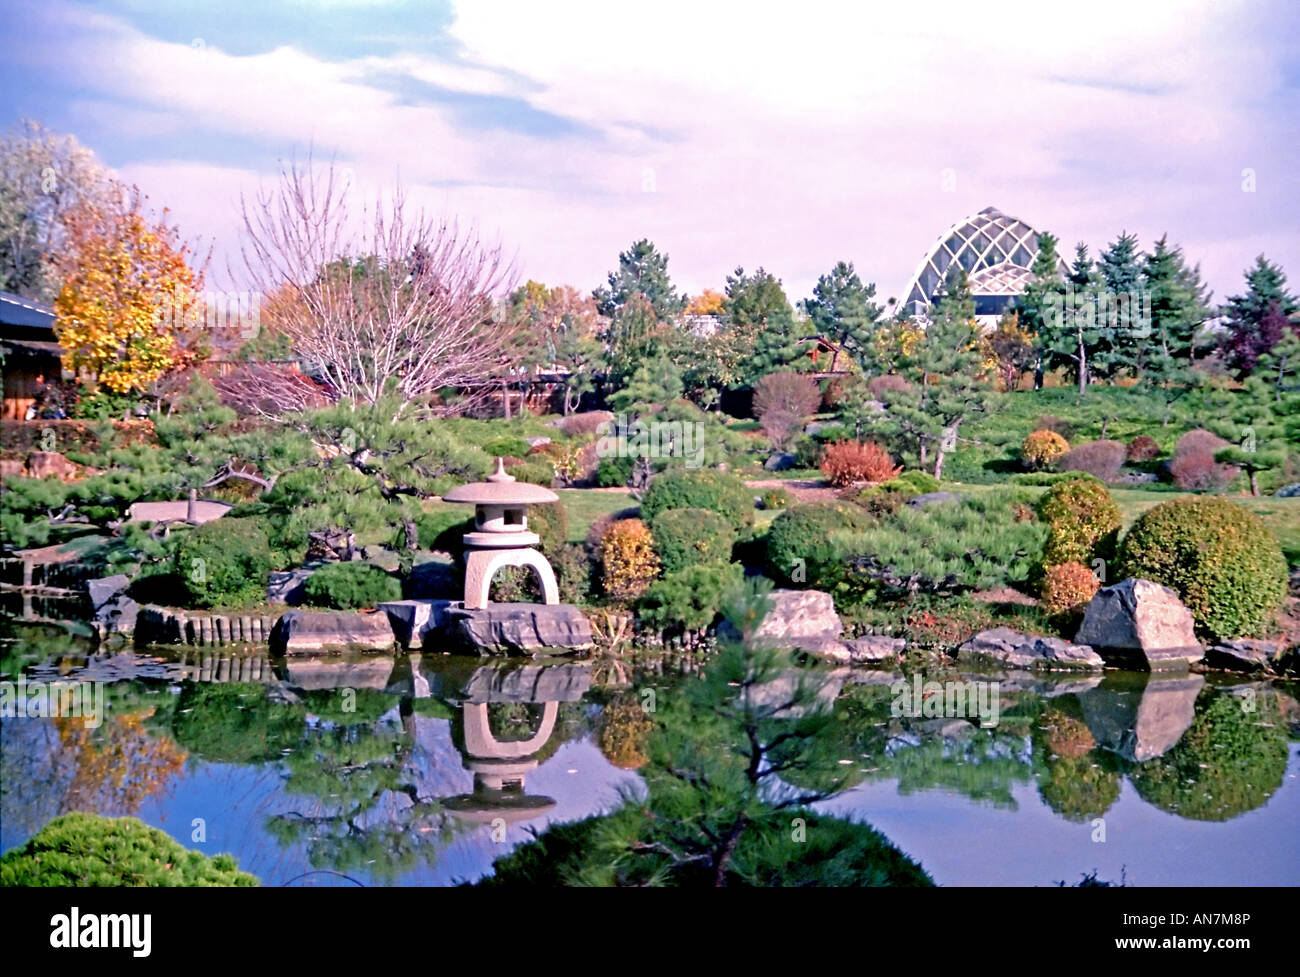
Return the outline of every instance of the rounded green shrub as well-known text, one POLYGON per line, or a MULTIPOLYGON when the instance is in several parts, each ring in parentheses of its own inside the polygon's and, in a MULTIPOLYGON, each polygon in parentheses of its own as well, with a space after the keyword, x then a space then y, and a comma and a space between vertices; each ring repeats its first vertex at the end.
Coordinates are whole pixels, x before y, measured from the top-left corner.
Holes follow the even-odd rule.
POLYGON ((1071 562, 1089 565, 1096 559, 1113 560, 1121 521, 1120 511, 1104 484, 1092 477, 1075 477, 1054 484, 1038 503, 1037 515, 1047 528, 1047 536, 1043 556, 1043 567, 1049 567, 1071 562))
POLYGON ((629 455, 619 455, 601 458, 597 466, 596 475, 596 482, 599 487, 622 487, 627 485, 631 479, 636 458, 629 455))
POLYGON ((785 509, 790 503, 790 494, 783 488, 771 488, 763 491, 760 497, 762 507, 766 510, 776 510, 785 509))
POLYGON ((767 534, 766 564, 770 576, 783 584, 812 587, 825 587, 839 579, 843 572, 843 563, 839 549, 832 537, 836 532, 865 530, 875 521, 858 506, 844 502, 802 504, 783 511, 772 523, 767 534))
POLYGON ((737 564, 714 563, 689 566, 671 573, 651 585, 639 602, 638 617, 643 623, 653 628, 672 631, 701 631, 713 624, 726 600, 743 582, 743 569, 737 564))
POLYGON ((480 444, 481 449, 492 458, 501 457, 523 457, 529 452, 530 446, 524 438, 512 435, 502 435, 486 439, 480 444))
POLYGON ((311 574, 304 585, 305 600, 308 604, 344 610, 375 607, 379 602, 401 600, 401 586, 397 579, 377 566, 361 562, 338 562, 329 564, 311 574))
POLYGON ((683 469, 669 469, 656 477, 651 483, 641 503, 642 518, 651 523, 660 512, 673 509, 696 508, 709 510, 724 516, 741 538, 749 536, 754 520, 753 492, 735 475, 710 469, 683 469))
POLYGON ((165 833, 133 817, 109 818, 85 812, 74 812, 56 818, 47 824, 24 845, 0 855, 0 885, 7 887, 123 886, 142 887, 171 886, 258 886, 257 877, 238 870, 235 859, 227 853, 210 857, 185 848, 165 833))
POLYGON ((655 550, 665 574, 696 565, 730 561, 736 534, 730 523, 721 515, 705 508, 667 509, 654 517, 651 526, 655 550))
POLYGON ((459 535, 465 533, 466 511, 464 506, 452 504, 423 513, 416 518, 419 547, 426 550, 446 550, 449 544, 449 538, 453 533, 459 535))
POLYGON ((173 554, 175 572, 183 582, 190 607, 202 608, 251 606, 265 601, 267 583, 272 564, 272 555, 267 535, 260 520, 224 517, 201 525, 178 536, 173 554))
POLYGON ((1269 627, 1287 595, 1287 564, 1277 540, 1256 515, 1222 497, 1182 497, 1160 504, 1139 518, 1124 540, 1121 574, 1148 579, 1171 587, 1190 609, 1199 627, 1214 637, 1229 638, 1259 635, 1269 627))
POLYGON ((915 470, 908 470, 878 486, 885 491, 903 492, 914 496, 940 491, 940 481, 927 473, 915 470))

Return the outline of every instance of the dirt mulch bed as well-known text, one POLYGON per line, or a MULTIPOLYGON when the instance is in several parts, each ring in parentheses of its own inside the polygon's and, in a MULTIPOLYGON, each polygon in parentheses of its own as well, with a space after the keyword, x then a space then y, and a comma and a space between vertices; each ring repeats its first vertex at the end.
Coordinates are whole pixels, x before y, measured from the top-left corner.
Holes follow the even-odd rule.
POLYGON ((763 480, 746 480, 746 486, 760 491, 779 488, 785 490, 796 500, 802 502, 824 502, 837 500, 840 490, 816 479, 765 479, 763 480))

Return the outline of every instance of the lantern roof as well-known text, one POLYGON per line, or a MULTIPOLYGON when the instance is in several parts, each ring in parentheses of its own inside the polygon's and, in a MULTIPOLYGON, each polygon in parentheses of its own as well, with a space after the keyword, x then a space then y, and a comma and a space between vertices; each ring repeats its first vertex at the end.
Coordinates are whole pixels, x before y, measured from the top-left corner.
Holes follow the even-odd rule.
POLYGON ((497 505, 525 505, 557 502, 559 498, 557 494, 549 489, 531 483, 521 482, 505 472, 502 457, 497 457, 497 470, 484 481, 471 483, 457 487, 442 497, 446 502, 497 505))

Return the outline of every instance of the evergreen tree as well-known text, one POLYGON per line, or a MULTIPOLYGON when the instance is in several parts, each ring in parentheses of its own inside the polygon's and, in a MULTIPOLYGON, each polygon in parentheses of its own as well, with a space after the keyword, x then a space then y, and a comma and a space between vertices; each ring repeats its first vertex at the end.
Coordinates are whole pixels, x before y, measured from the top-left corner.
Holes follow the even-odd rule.
POLYGON ((1143 268, 1144 288, 1149 295, 1151 334, 1141 359, 1140 381, 1146 388, 1163 391, 1166 407, 1164 423, 1168 423, 1170 406, 1180 391, 1195 381, 1192 368, 1197 352, 1197 335, 1210 315, 1207 292, 1200 278, 1199 267, 1188 268, 1180 248, 1169 246, 1166 234, 1156 242, 1154 249, 1145 259, 1143 268))
POLYGON ((619 412, 642 412, 654 405, 664 406, 682 397, 684 388, 681 372, 667 355, 659 355, 642 361, 632 373, 626 386, 609 397, 610 407, 619 412))
POLYGON ((1286 276, 1279 266, 1272 264, 1261 253, 1252 268, 1245 273, 1247 288, 1244 294, 1230 297, 1221 311, 1226 320, 1227 333, 1220 347, 1229 366, 1241 376, 1249 374, 1263 354, 1279 340, 1287 327, 1296 328, 1291 321, 1297 312, 1297 298, 1286 289, 1286 276))
POLYGON ((643 296, 649 303, 657 319, 665 322, 672 321, 685 310, 687 297, 678 292, 667 273, 668 255, 661 253, 648 239, 642 239, 620 254, 618 268, 608 274, 608 287, 597 288, 593 293, 600 314, 615 320, 635 295, 643 296))
POLYGON ((1021 298, 1019 322, 1021 327, 1037 339, 1037 354, 1034 368, 1036 389, 1042 389, 1044 371, 1052 354, 1051 339, 1054 321, 1061 316, 1064 303, 1065 286, 1060 269, 1061 262, 1057 250, 1058 239, 1053 235, 1045 232, 1039 235, 1039 250, 1030 269, 1034 277, 1028 284, 1021 298))
MULTIPOLYGON (((874 370, 873 342, 883 311, 874 301, 875 285, 863 283, 851 263, 839 262, 829 273, 819 278, 812 298, 805 300, 804 306, 818 334, 849 352, 865 372, 874 370)), ((830 371, 836 370, 838 350, 833 354, 830 371)))
POLYGON ((1107 335, 1106 327, 1098 321, 1098 310, 1105 307, 1105 282, 1089 258, 1087 246, 1080 242, 1076 247, 1075 261, 1071 267, 1059 305, 1047 309, 1038 333, 1045 355, 1055 360, 1062 360, 1069 364, 1077 382, 1079 395, 1085 394, 1090 377, 1091 357, 1101 349, 1107 335))
POLYGON ((980 335, 966 273, 959 265, 952 266, 924 338, 902 362, 900 373, 908 383, 908 389, 884 392, 886 411, 879 424, 900 436, 923 467, 933 462, 933 476, 941 478, 946 456, 955 448, 960 425, 969 418, 988 409, 991 391, 980 335))
POLYGON ((1102 287, 1096 293, 1096 322, 1098 341, 1091 357, 1088 373, 1099 379, 1112 379, 1124 373, 1139 371, 1150 338, 1151 326, 1144 312, 1143 293, 1143 262, 1136 236, 1124 232, 1101 253, 1094 269, 1102 287))
POLYGON ((740 266, 727 278, 724 310, 728 325, 737 343, 745 343, 751 352, 740 361, 739 370, 741 382, 751 383, 766 374, 784 369, 799 360, 800 337, 797 331, 792 307, 779 280, 761 267, 748 276, 740 266))

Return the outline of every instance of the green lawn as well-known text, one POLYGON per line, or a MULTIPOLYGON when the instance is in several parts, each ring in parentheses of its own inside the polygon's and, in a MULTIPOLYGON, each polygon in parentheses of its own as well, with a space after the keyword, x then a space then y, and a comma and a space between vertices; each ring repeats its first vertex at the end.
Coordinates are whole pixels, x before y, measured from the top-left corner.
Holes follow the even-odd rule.
POLYGON ((585 539, 592 523, 601 516, 627 508, 637 506, 639 502, 628 492, 618 492, 594 491, 578 489, 556 490, 566 509, 569 522, 569 541, 580 542, 585 539))

